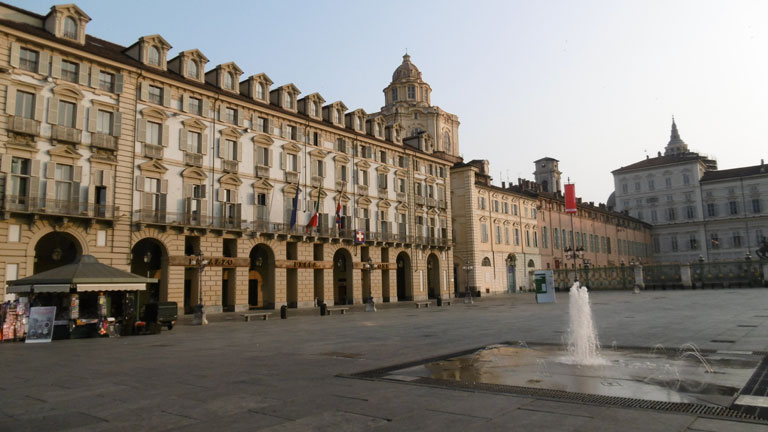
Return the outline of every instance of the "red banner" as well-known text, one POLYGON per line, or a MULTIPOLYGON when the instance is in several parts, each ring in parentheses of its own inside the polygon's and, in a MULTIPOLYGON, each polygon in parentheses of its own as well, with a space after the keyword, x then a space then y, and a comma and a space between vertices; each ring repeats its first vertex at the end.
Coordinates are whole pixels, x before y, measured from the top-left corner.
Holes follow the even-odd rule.
POLYGON ((577 208, 575 192, 575 184, 565 184, 565 199, 566 213, 577 213, 577 208))

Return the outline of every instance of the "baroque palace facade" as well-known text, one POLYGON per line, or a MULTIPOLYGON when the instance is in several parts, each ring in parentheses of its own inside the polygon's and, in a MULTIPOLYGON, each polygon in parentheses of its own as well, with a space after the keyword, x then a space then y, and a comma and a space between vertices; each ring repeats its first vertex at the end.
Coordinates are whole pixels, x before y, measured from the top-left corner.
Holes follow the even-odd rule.
POLYGON ((495 294, 533 289, 531 272, 541 269, 560 269, 581 267, 586 263, 594 267, 606 267, 650 262, 651 226, 626 214, 610 210, 605 204, 583 203, 578 198, 576 214, 566 214, 558 161, 551 157, 535 161, 535 181, 519 179, 517 184, 492 185, 488 161, 477 160, 453 165, 451 179, 454 226, 465 227, 455 233, 456 245, 454 250, 455 288, 457 293, 470 290, 475 294, 495 294), (566 257, 566 248, 583 251, 583 257, 574 260, 566 257))
POLYGON ((141 37, 128 48, 85 34, 89 16, 73 4, 54 6, 46 16, 0 4, 0 99, 5 106, 0 117, 2 214, 0 237, 5 246, 0 254, 0 281, 7 282, 65 264, 86 253, 106 264, 158 279, 142 300, 176 301, 188 312, 201 300, 209 312, 280 307, 311 307, 320 302, 342 304, 359 303, 371 296, 376 301, 416 300, 448 296, 453 277, 449 168, 458 160, 458 118, 430 104, 431 89, 406 54, 385 91, 385 106, 371 115, 360 109, 350 110, 340 101, 327 103, 318 92, 303 96, 295 84, 276 85, 263 73, 247 76, 233 61, 208 68, 206 55, 193 48, 169 58, 170 44, 157 34, 141 37), (198 268, 199 253, 209 262, 205 269, 198 268), (317 212, 317 225, 308 223, 317 212))

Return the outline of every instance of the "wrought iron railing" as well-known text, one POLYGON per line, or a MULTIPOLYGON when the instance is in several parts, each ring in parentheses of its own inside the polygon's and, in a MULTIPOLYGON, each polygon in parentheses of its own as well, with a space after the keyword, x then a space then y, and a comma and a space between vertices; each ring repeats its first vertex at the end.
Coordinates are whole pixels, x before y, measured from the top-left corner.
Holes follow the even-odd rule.
POLYGON ((85 217, 92 218, 111 219, 115 218, 116 210, 119 207, 105 205, 85 203, 72 200, 61 200, 49 199, 42 197, 31 198, 31 197, 15 195, 6 195, 4 199, 4 209, 7 211, 23 213, 35 213, 55 215, 85 217))

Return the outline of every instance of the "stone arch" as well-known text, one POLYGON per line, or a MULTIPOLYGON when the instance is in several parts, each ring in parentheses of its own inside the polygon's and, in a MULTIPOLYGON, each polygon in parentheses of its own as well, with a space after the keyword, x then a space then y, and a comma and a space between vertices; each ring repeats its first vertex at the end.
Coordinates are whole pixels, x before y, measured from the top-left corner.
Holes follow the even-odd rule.
POLYGON ((84 248, 83 247, 84 243, 71 233, 67 231, 51 231, 41 236, 34 244, 33 274, 39 273, 72 263, 79 257, 83 255, 84 248))
POLYGON ((413 300, 412 273, 411 257, 407 252, 402 251, 397 255, 396 262, 396 275, 397 297, 398 301, 413 300))
POLYGON ((354 300, 353 296, 354 291, 353 280, 353 261, 352 256, 348 249, 340 247, 334 251, 333 258, 333 296, 334 304, 338 305, 343 304, 352 304, 354 300))
POLYGON ((130 270, 132 273, 157 279, 158 282, 148 284, 147 290, 139 294, 140 304, 164 301, 168 301, 168 249, 162 241, 152 236, 146 236, 132 244, 131 251, 131 255, 130 270))
POLYGON ((428 298, 437 298, 441 297, 440 265, 440 260, 435 253, 430 253, 427 259, 427 286, 428 298))
POLYGON ((259 243, 252 246, 249 256, 250 263, 249 268, 248 303, 250 309, 274 309, 276 304, 275 289, 275 255, 274 250, 268 243, 259 243))

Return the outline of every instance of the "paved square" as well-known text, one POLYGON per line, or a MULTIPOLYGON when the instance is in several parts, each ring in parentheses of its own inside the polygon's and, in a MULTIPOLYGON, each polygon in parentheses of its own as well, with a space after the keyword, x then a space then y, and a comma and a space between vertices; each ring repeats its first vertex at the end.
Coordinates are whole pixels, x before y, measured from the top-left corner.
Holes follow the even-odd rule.
MULTIPOLYGON (((457 301, 452 307, 417 309, 411 304, 381 305, 377 313, 366 313, 357 307, 345 315, 325 317, 289 309, 289 319, 245 322, 234 314, 213 315, 207 327, 182 325, 156 336, 69 340, 35 345, 0 343, 0 362, 3 366, 0 395, 0 430, 76 430, 91 431, 154 430, 514 430, 570 430, 747 431, 768 430, 768 423, 705 418, 694 415, 582 404, 509 395, 427 387, 394 380, 386 382, 348 378, 341 376, 506 341, 559 343, 567 330, 568 296, 559 292, 556 304, 536 305, 532 293, 481 299, 469 306, 457 301)), ((596 325, 602 345, 678 347, 690 341, 707 350, 768 351, 768 289, 738 289, 734 290, 615 292, 591 293, 596 325)))

